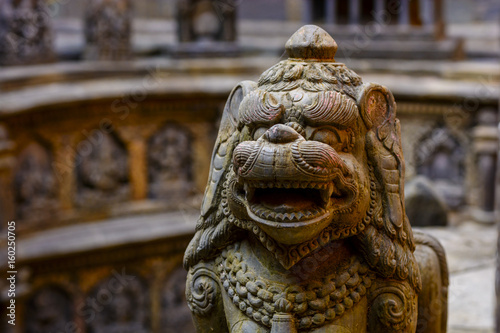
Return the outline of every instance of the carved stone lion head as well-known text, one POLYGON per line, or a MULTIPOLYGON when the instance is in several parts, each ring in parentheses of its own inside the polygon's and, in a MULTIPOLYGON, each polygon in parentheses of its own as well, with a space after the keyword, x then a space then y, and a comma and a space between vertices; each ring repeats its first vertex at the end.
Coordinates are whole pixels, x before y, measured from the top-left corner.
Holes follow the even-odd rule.
POLYGON ((227 246, 252 234, 272 253, 284 268, 290 269, 310 253, 336 240, 351 238, 359 254, 373 270, 382 277, 408 280, 415 289, 419 288, 419 272, 413 254, 414 246, 412 232, 404 211, 403 192, 404 165, 401 148, 399 121, 395 118, 396 104, 390 91, 381 85, 363 82, 359 76, 343 64, 334 61, 337 44, 325 31, 315 26, 305 26, 295 33, 285 45, 290 59, 280 62, 263 73, 258 82, 244 81, 234 88, 226 104, 212 160, 212 168, 196 233, 185 254, 185 266, 190 267, 200 261, 214 258, 227 246))

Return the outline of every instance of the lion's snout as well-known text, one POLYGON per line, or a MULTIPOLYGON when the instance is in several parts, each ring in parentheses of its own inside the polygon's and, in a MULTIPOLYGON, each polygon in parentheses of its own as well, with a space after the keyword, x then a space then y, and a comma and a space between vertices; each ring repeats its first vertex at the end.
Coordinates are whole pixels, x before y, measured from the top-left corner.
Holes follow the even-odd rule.
POLYGON ((307 141, 291 127, 281 124, 277 124, 270 128, 256 141, 244 141, 237 146, 233 153, 233 163, 236 174, 246 180, 273 181, 329 181, 339 175, 349 177, 350 173, 347 167, 335 150, 327 144, 315 141, 307 141))

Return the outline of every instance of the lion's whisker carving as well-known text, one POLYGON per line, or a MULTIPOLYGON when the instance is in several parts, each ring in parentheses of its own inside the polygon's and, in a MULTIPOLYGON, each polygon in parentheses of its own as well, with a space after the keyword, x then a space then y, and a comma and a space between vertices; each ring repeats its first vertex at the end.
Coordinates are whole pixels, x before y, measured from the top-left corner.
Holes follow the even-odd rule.
POLYGON ((394 99, 388 88, 375 84, 363 84, 359 76, 333 59, 337 44, 326 32, 316 26, 305 26, 290 38, 286 46, 289 57, 263 73, 258 84, 247 81, 240 83, 232 92, 226 105, 212 161, 212 169, 195 235, 186 251, 185 265, 189 272, 186 293, 199 332, 288 332, 415 333, 417 326, 425 321, 426 333, 444 333, 446 326, 445 316, 447 275, 445 257, 439 243, 420 233, 415 244, 411 227, 405 213, 403 194, 404 165, 394 99), (416 308, 431 305, 436 309, 430 317, 418 318, 416 308))

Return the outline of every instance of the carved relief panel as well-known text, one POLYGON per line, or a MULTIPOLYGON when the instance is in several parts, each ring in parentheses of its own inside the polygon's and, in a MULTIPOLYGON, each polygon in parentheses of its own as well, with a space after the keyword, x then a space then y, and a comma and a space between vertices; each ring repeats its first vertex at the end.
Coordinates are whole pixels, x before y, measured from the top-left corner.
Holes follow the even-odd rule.
POLYGON ((185 282, 187 278, 187 272, 181 267, 180 267, 172 272, 165 283, 162 301, 162 332, 167 333, 175 333, 179 332, 188 333, 194 333, 195 329, 192 322, 190 309, 188 308, 185 295, 185 282))
POLYGON ((180 42, 207 41, 232 41, 236 40, 235 20, 237 6, 236 1, 230 0, 211 1, 203 0, 182 0, 178 2, 178 33, 180 42))
POLYGON ((92 0, 88 6, 85 19, 85 33, 87 45, 86 58, 104 60, 118 60, 130 58, 131 53, 130 49, 131 29, 131 4, 129 0, 92 0))
POLYGON ((128 199, 130 195, 129 180, 128 155, 124 145, 115 134, 103 134, 102 141, 89 147, 87 151, 82 151, 77 155, 76 162, 77 184, 77 204, 81 206, 103 206, 112 203, 124 201, 128 199))
POLYGON ((419 141, 419 145, 415 151, 416 155, 417 173, 425 176, 434 181, 435 186, 445 199, 448 205, 452 208, 458 208, 463 203, 465 196, 464 189, 465 175, 466 143, 463 138, 457 136, 450 130, 446 128, 437 128, 428 133, 419 141))
POLYGON ((49 11, 45 0, 8 0, 0 2, 0 46, 0 65, 13 65, 35 63, 51 61, 53 59, 52 44, 52 32, 49 11))
POLYGON ((148 290, 140 280, 136 277, 127 276, 123 279, 118 280, 113 276, 101 282, 89 295, 90 299, 95 300, 101 310, 95 312, 95 318, 89 323, 88 330, 89 333, 143 333, 150 332, 149 326, 149 311, 148 290))
POLYGON ((65 332, 67 324, 73 321, 73 303, 71 297, 64 291, 57 287, 50 286, 39 290, 28 300, 25 315, 26 321, 25 325, 26 329, 26 333, 42 333, 65 332))
POLYGON ((57 191, 56 178, 53 172, 52 165, 53 159, 48 149, 38 142, 33 142, 26 147, 19 155, 14 180, 14 185, 15 201, 17 209, 17 215, 19 219, 24 219, 31 220, 35 218, 39 220, 47 219, 53 215, 56 207, 57 191))
POLYGON ((150 139, 148 153, 149 194, 150 198, 165 198, 174 199, 188 195, 192 189, 192 175, 191 168, 192 164, 191 139, 187 130, 175 125, 167 125, 159 131, 150 139))

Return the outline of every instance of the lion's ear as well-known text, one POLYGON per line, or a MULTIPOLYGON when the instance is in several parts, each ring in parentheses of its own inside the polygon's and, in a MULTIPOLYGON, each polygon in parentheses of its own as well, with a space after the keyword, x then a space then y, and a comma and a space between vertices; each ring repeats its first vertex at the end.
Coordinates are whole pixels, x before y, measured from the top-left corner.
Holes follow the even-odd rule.
POLYGON ((419 289, 419 272, 413 255, 414 245, 411 227, 405 213, 404 200, 404 162, 401 144, 400 125, 396 117, 396 105, 393 95, 386 87, 372 83, 364 86, 357 101, 367 132, 365 138, 366 150, 368 161, 373 171, 372 178, 377 185, 375 191, 380 194, 381 216, 374 217, 364 232, 358 235, 361 250, 365 253, 365 258, 370 265, 384 277, 396 277, 402 280, 409 278, 414 288, 419 289))
POLYGON ((201 260, 210 257, 215 251, 223 246, 231 235, 231 224, 225 219, 221 221, 218 217, 220 206, 220 200, 224 186, 225 176, 231 168, 232 152, 239 140, 238 121, 239 107, 244 97, 252 91, 256 89, 257 83, 250 81, 243 81, 236 86, 232 91, 226 103, 221 120, 219 131, 212 155, 210 172, 201 209, 201 215, 196 227, 196 232, 186 250, 184 260, 184 266, 187 268, 195 264, 201 260))
POLYGON ((257 85, 254 81, 242 81, 231 92, 225 106, 221 120, 217 140, 212 154, 210 174, 202 205, 201 216, 206 218, 218 205, 216 201, 217 197, 217 189, 221 189, 222 185, 221 181, 222 177, 228 169, 231 162, 232 152, 235 145, 235 141, 239 134, 237 130, 238 126, 238 121, 239 107, 244 97, 252 91, 256 89, 257 85))
POLYGON ((358 99, 358 104, 360 108, 362 118, 368 130, 379 127, 386 122, 394 122, 396 115, 396 104, 392 93, 384 86, 374 83, 369 83, 363 87, 358 99))

